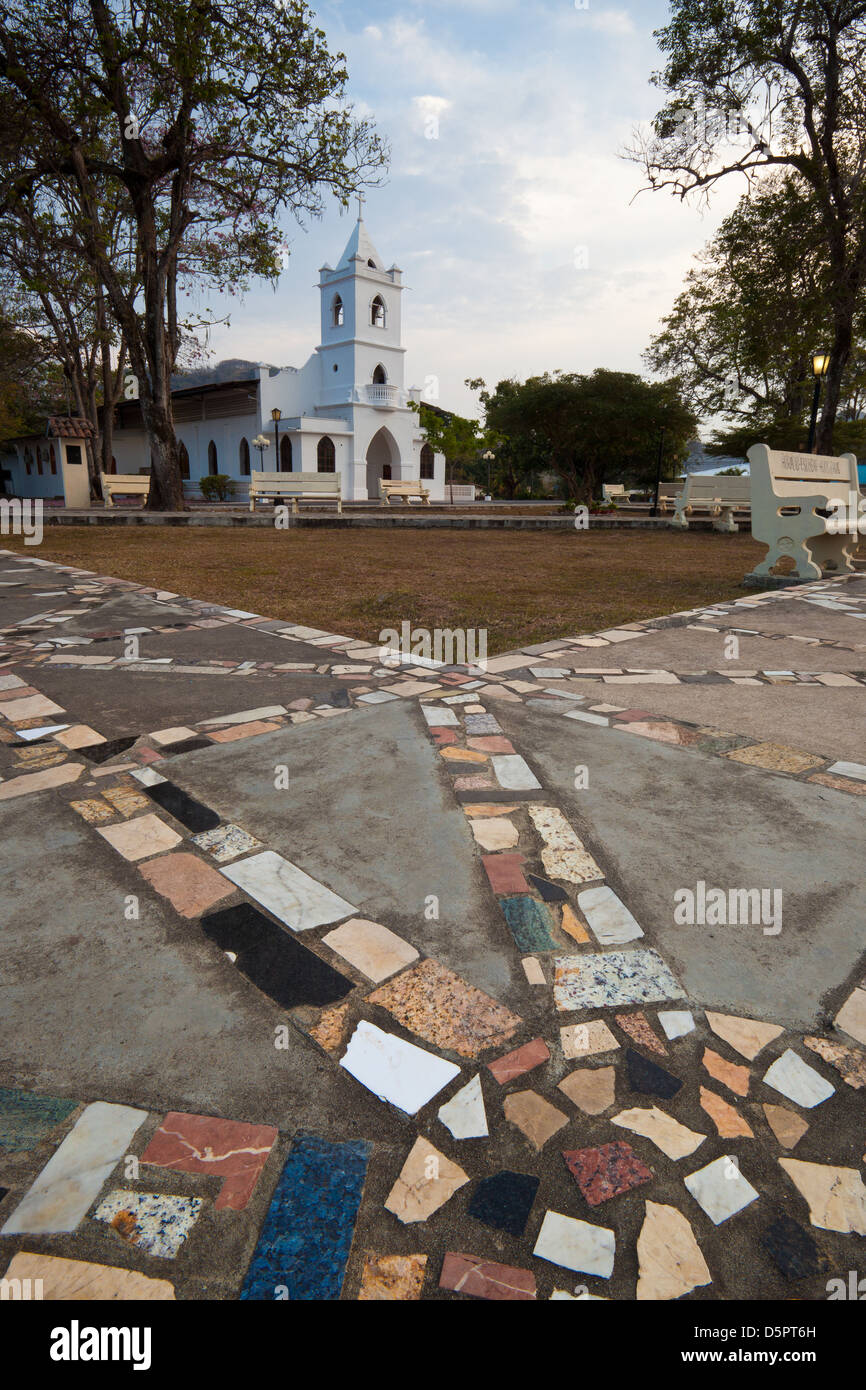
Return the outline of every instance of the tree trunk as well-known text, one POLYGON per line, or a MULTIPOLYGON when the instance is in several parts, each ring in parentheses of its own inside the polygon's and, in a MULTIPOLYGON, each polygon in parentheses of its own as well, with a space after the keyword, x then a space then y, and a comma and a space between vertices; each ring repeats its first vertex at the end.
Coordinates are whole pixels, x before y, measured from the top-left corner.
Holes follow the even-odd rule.
POLYGON ((148 510, 169 511, 179 511, 186 510, 177 444, 174 432, 170 403, 148 399, 142 394, 141 401, 142 413, 151 451, 151 484, 146 506, 148 510))
POLYGON ((816 435, 815 451, 819 454, 833 455, 833 434, 841 399, 842 382, 851 355, 853 343, 853 322, 855 311, 854 302, 848 300, 838 306, 835 317, 832 352, 826 383, 823 410, 816 435))

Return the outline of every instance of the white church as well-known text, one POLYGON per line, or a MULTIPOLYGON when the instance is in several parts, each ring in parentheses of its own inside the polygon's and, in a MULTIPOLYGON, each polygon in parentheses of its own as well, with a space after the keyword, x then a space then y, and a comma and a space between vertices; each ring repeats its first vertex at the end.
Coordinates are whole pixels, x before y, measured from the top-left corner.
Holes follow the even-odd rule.
MULTIPOLYGON (((326 263, 320 270, 321 343, 301 368, 250 367, 230 380, 178 388, 171 393, 186 496, 199 496, 199 479, 209 474, 226 474, 235 482, 232 500, 246 500, 251 470, 340 473, 343 499, 379 501, 379 480, 423 480, 433 501, 445 497, 445 456, 433 451, 419 422, 420 389, 405 387, 401 315, 402 273, 394 264, 387 270, 367 231, 359 205, 358 220, 336 269, 326 263), (261 451, 252 442, 260 435, 268 437, 269 447, 261 451)), ((68 489, 64 442, 59 444, 63 466, 58 472, 48 437, 15 441, 15 456, 4 459, 15 496, 62 500, 68 489)), ((123 400, 116 409, 112 472, 147 474, 150 470, 147 442, 138 400, 123 400)), ((83 503, 66 495, 68 506, 83 503)))

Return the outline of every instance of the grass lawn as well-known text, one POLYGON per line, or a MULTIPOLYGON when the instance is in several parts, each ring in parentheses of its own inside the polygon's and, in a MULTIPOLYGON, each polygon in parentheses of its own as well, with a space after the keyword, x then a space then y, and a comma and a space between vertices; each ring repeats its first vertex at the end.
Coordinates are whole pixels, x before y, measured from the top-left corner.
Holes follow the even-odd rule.
POLYGON ((0 546, 219 603, 376 642, 383 628, 399 628, 403 620, 428 629, 487 628, 490 655, 560 636, 574 635, 744 595, 741 580, 765 551, 748 536, 698 532, 557 532, 553 533, 305 529, 276 532, 262 529, 47 527, 41 547, 25 547, 21 537, 3 537, 0 546))

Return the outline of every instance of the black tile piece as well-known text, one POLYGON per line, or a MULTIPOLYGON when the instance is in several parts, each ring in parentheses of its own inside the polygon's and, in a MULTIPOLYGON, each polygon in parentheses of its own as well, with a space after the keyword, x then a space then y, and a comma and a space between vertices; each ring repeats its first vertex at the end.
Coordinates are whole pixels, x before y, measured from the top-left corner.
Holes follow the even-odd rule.
POLYGON ((563 889, 540 876, 530 873, 526 875, 529 881, 537 890, 544 901, 557 903, 568 902, 568 895, 563 889))
POLYGON ((0 1203, 5 1197, 9 1190, 8 1188, 0 1186, 0 1203))
POLYGON ((810 1233, 791 1217, 783 1214, 765 1228, 760 1241, 775 1263, 787 1279, 798 1279, 827 1273, 828 1263, 819 1250, 810 1233))
POLYGON ((347 689, 338 688, 329 694, 329 703, 336 707, 344 708, 351 707, 351 700, 347 689))
POLYGON ((488 1226, 502 1230, 516 1237, 523 1235, 540 1180, 536 1177, 507 1170, 503 1170, 480 1181, 469 1203, 468 1214, 488 1226))
POLYGON ((142 788, 148 796, 195 834, 216 828, 221 822, 220 816, 210 808, 190 796, 171 781, 142 788))
POLYGON ((128 750, 137 740, 137 735, 110 740, 105 743, 75 750, 77 755, 83 755, 93 763, 101 764, 113 757, 128 750))
POLYGON ((173 757, 178 754, 194 751, 203 748, 214 746, 210 739, 203 737, 195 737, 172 745, 165 752, 173 757))
POLYGON ((635 1050, 628 1047, 626 1051, 627 1069, 630 1089, 640 1094, 653 1096, 670 1100, 682 1087, 682 1081, 635 1050))
POLYGON ((302 1005, 322 1006, 332 1004, 345 997, 355 987, 352 982, 251 905, 244 903, 211 913, 201 919, 201 926, 205 934, 222 949, 237 954, 236 966, 250 981, 282 1007, 290 1008, 302 1005))

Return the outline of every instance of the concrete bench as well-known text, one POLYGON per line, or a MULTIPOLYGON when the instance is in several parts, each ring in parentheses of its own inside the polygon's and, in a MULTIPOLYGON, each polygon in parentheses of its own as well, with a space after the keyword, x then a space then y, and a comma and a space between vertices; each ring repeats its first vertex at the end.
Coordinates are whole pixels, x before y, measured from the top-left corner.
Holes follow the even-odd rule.
POLYGON ((739 528, 734 518, 734 510, 749 510, 751 506, 751 482, 748 476, 729 476, 690 474, 686 477, 684 486, 676 501, 672 525, 684 529, 688 529, 688 515, 697 510, 708 511, 713 517, 713 529, 726 532, 737 532, 739 528))
POLYGON ((682 490, 684 479, 661 482, 659 486, 658 498, 659 512, 666 513, 675 503, 677 498, 682 490))
POLYGON ((103 499, 105 507, 113 507, 113 494, 124 495, 134 495, 141 496, 144 504, 148 497, 150 485, 150 475, 129 475, 100 473, 100 479, 103 499))
POLYGON ((336 500, 338 513, 342 515, 341 475, 336 473, 300 472, 264 472, 252 470, 250 477, 250 511, 254 513, 256 500, 291 498, 293 515, 299 513, 298 500, 336 500))
POLYGON ((429 489, 424 488, 420 482, 411 480, 393 481, 380 479, 379 483, 381 506, 390 506, 392 496, 402 498, 405 504, 409 505, 411 499, 416 498, 429 507, 429 489))
POLYGON ((619 500, 628 500, 630 495, 622 484, 603 484, 603 499, 604 503, 608 503, 615 502, 619 500))
POLYGON ((767 445, 758 444, 749 449, 752 485, 752 536, 769 547, 767 555, 747 579, 768 577, 781 559, 789 558, 794 562, 790 577, 805 580, 821 579, 825 574, 853 573, 852 553, 860 537, 834 531, 829 513, 835 513, 840 504, 849 507, 853 497, 855 508, 859 499, 857 459, 852 453, 834 457, 771 450, 767 445))

